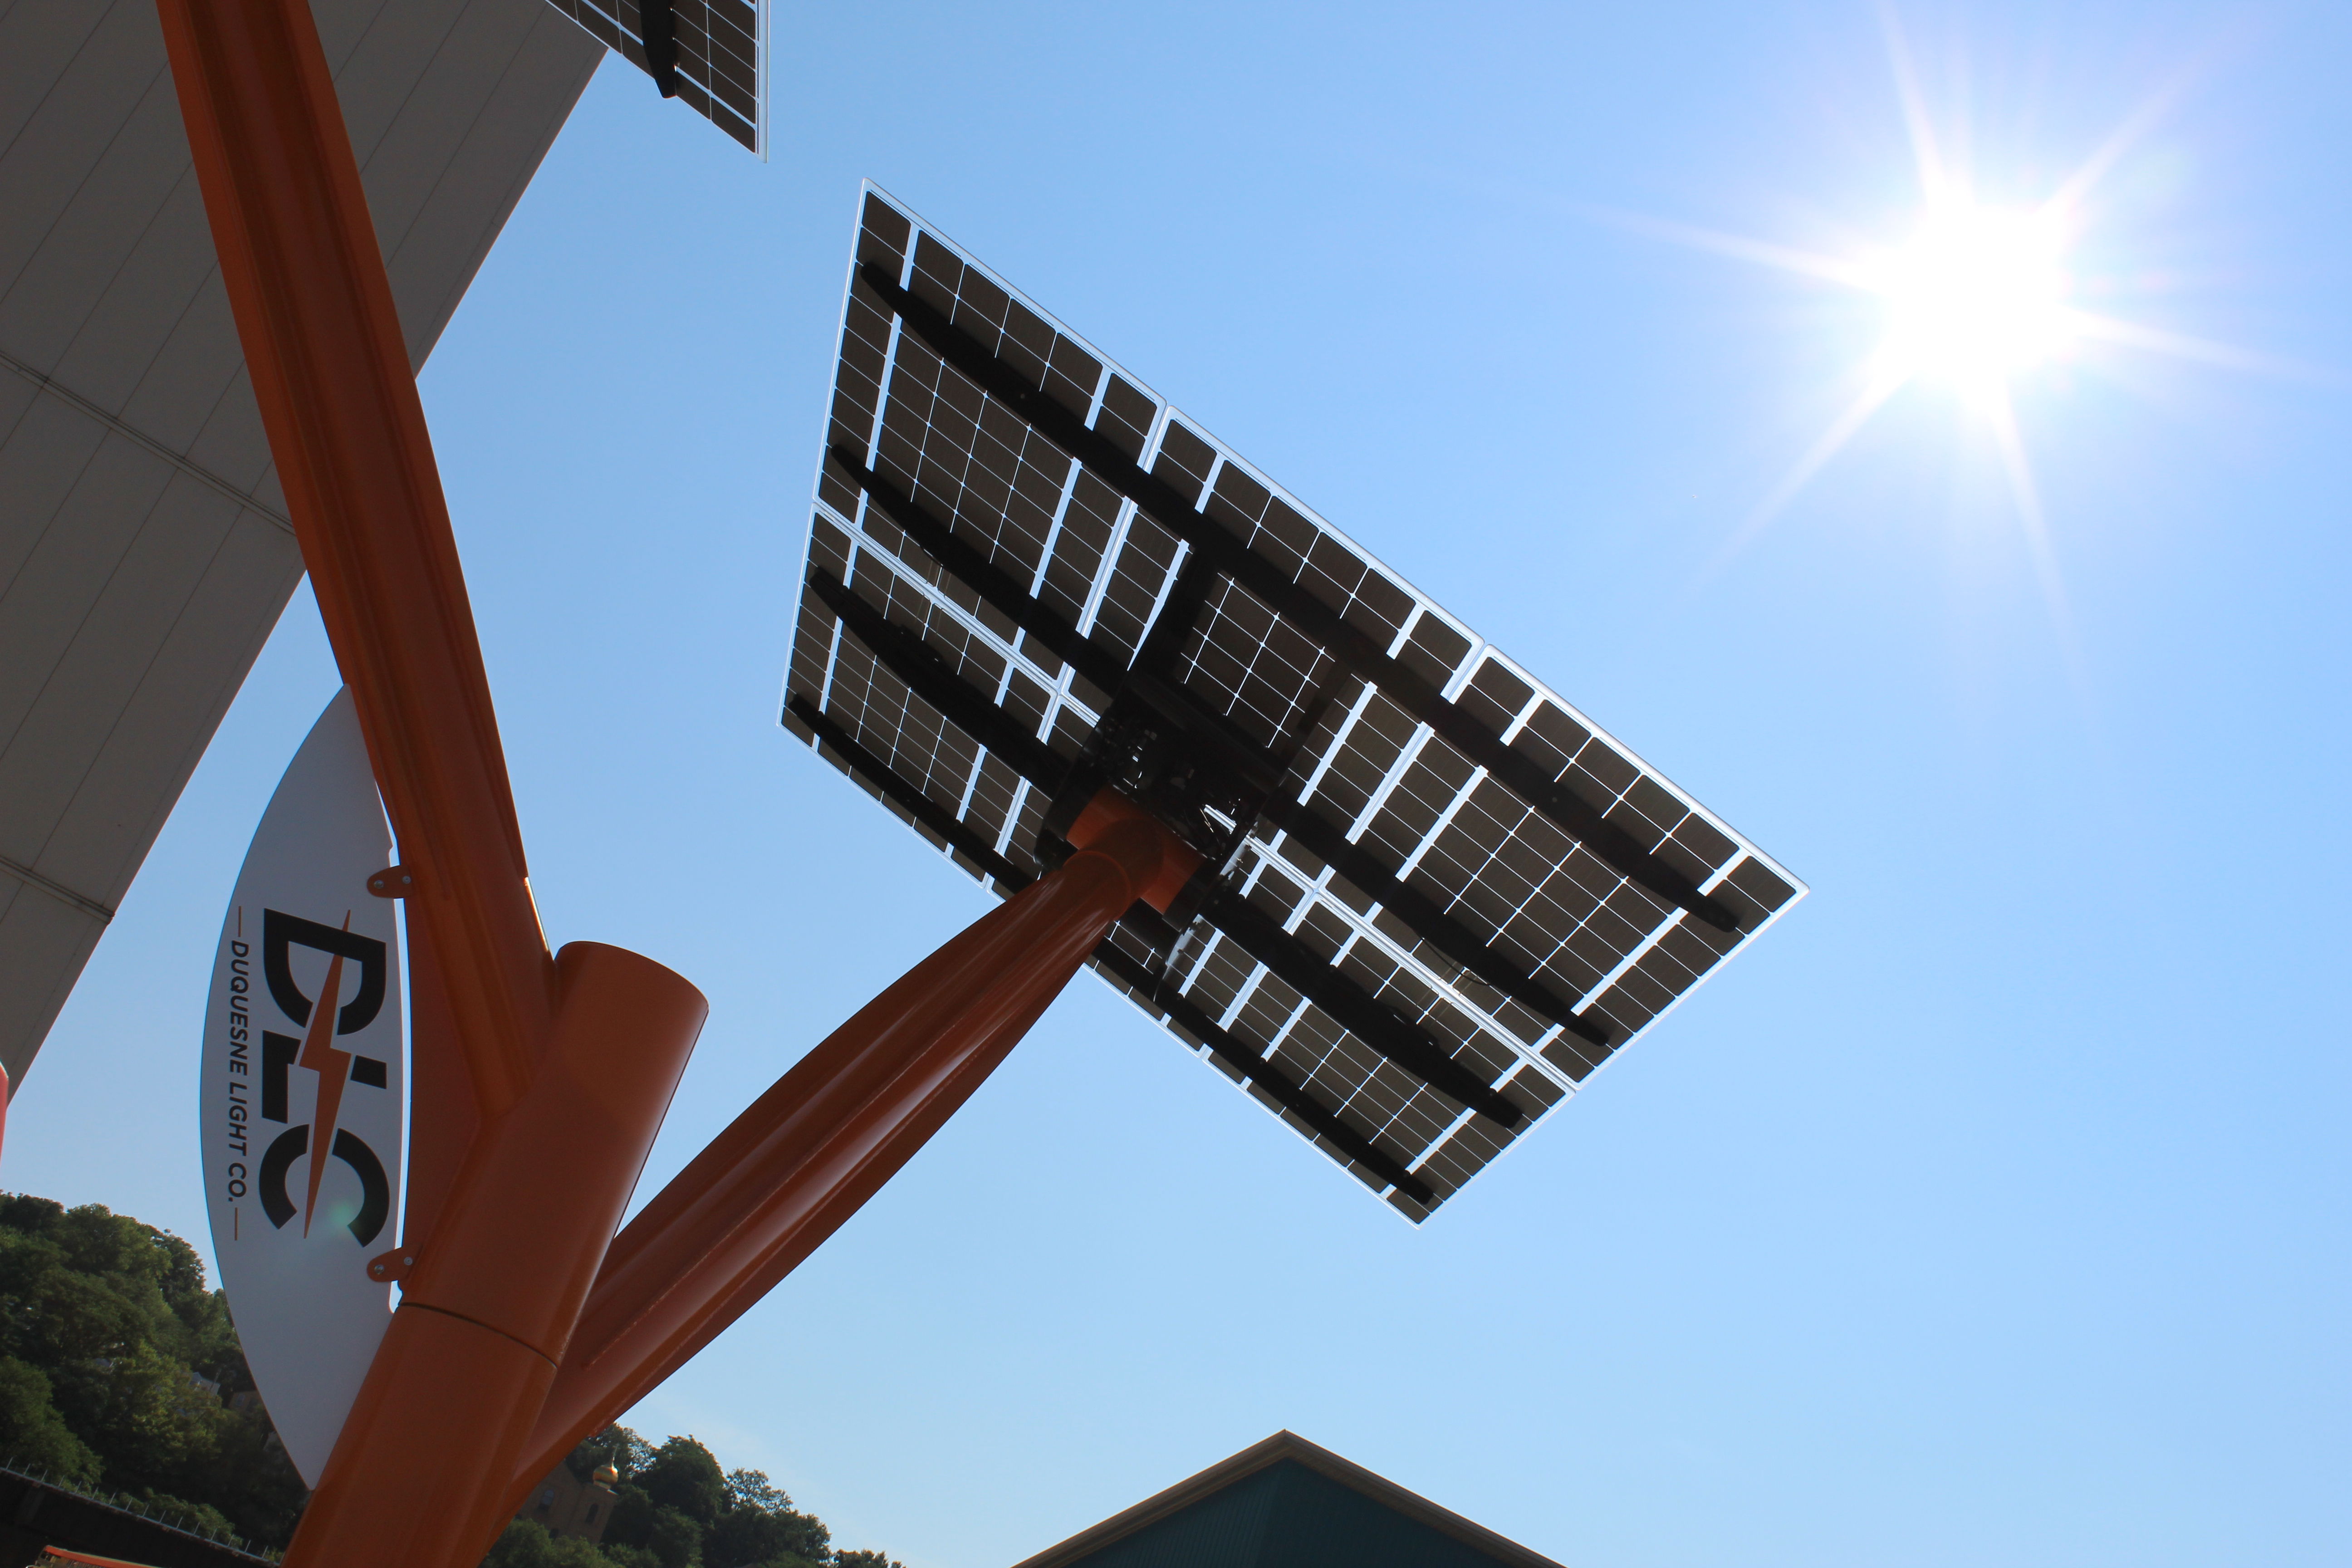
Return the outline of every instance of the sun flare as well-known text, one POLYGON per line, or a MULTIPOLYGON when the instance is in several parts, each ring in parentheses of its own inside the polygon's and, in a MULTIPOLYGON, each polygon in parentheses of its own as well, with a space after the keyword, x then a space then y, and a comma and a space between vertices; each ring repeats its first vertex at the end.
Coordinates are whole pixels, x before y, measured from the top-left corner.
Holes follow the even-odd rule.
POLYGON ((2121 319, 2084 306, 2080 296, 2112 293, 2113 277, 2095 276, 2081 290, 2069 251, 2084 231, 2091 195, 2177 100, 2179 85, 2151 95, 2032 205, 2010 205, 1977 200, 1975 148, 1938 135, 1893 9, 1882 8, 1893 81, 1916 174, 1916 206, 1886 241, 1827 251, 1623 213, 1612 217, 1639 231, 1853 290, 1875 314, 1874 342, 1852 367, 1843 405, 1715 553, 1707 571, 1717 570, 1761 532, 1893 400, 1914 387, 1939 389, 1997 461, 2054 610, 2063 619, 2063 596, 2019 415, 2018 394, 2041 370, 2122 350, 2257 372, 2304 374, 2306 369, 2221 343, 2121 319))
POLYGON ((1979 397, 2000 395, 2012 376, 2056 355, 2070 336, 2063 236, 2047 212, 2011 212, 1953 200, 1930 210, 1908 243, 1868 268, 1869 285, 1885 300, 1885 374, 1904 380, 1933 377, 1979 397))

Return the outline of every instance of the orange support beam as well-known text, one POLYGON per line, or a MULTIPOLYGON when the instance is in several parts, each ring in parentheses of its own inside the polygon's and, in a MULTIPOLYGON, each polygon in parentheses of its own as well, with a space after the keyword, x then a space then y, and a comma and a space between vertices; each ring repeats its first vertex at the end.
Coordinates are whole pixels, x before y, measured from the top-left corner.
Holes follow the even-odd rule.
POLYGON ((616 948, 574 942, 558 956, 562 997, 550 1044, 522 1099, 478 1141, 446 1198, 432 1239, 404 1284, 402 1300, 285 1559, 290 1568, 467 1568, 486 1553, 512 1510, 505 1479, 520 1460, 598 1268, 617 1226, 708 1010, 694 987, 655 963, 616 948))
POLYGON ((803 1058, 655 1197, 614 1243, 508 1495, 516 1501, 581 1440, 611 1422, 731 1324, 879 1190, 992 1073, 1131 905, 1139 900, 1163 911, 1200 864, 1199 858, 1133 805, 1106 790, 1070 830, 1078 854, 932 953, 803 1058))
POLYGON ((550 957, 534 907, 494 713, 432 449, 354 159, 307 0, 159 0, 159 11, 206 210, 262 416, 328 634, 354 704, 411 883, 409 925, 421 988, 415 1043, 418 1109, 434 1125, 417 1142, 417 1212, 400 1249, 418 1262, 289 1554, 293 1568, 471 1564, 499 1531, 498 1506, 707 1010, 694 987, 646 959, 586 943, 550 957))
POLYGON ((473 1092, 484 1115, 495 1115, 520 1095, 553 1014, 554 972, 527 886, 527 867, 474 623, 426 426, 348 134, 307 0, 159 0, 160 16, 208 217, 257 402, 322 618, 356 710, 405 868, 418 878, 409 914, 436 951, 473 1092))
POLYGON ((488 1549, 521 1489, 734 1321, 883 1184, 983 1081, 1135 900, 1164 910, 1199 860, 1139 809, 1106 791, 1072 830, 1073 858, 941 949, 814 1051, 690 1165, 616 1241, 614 1231, 707 1012, 699 993, 659 964, 617 949, 579 942, 551 958, 530 896, 520 837, 458 557, 364 195, 307 0, 157 0, 183 113, 251 377, 318 602, 410 876, 415 1119, 402 1271, 403 1298, 287 1555, 287 1568, 468 1568, 488 1549))

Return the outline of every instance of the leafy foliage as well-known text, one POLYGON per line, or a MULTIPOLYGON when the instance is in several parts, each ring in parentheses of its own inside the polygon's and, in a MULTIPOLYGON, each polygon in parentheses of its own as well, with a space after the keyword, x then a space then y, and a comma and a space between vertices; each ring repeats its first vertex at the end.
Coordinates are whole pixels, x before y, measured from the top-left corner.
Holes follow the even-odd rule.
POLYGON ((307 1495, 260 1408, 229 1409, 226 1401, 254 1386, 220 1292, 207 1290, 195 1251, 179 1238, 95 1205, 73 1208, 26 1194, 0 1194, 0 1458, 48 1470, 69 1484, 124 1492, 185 1515, 200 1528, 226 1529, 258 1542, 281 1545, 289 1537, 307 1495))
MULTIPOLYGON (((71 1208, 32 1195, 0 1194, 0 1460, 47 1469, 67 1484, 121 1492, 178 1512, 197 1527, 233 1531, 262 1546, 286 1545, 308 1496, 257 1401, 228 1402, 255 1388, 221 1292, 206 1289, 201 1260, 183 1239, 95 1205, 71 1208)), ((485 1563, 485 1568, 903 1568, 879 1552, 835 1552, 827 1528, 756 1469, 728 1470, 694 1437, 673 1436, 657 1447, 617 1425, 579 1445, 565 1465, 582 1481, 609 1464, 621 1478, 604 1539, 597 1543, 553 1534, 535 1521, 513 1521, 485 1563)))
POLYGON ((727 1472, 706 1447, 691 1436, 672 1436, 656 1447, 618 1425, 582 1444, 567 1460, 568 1468, 583 1480, 609 1463, 619 1474, 610 1524, 599 1548, 552 1538, 537 1523, 521 1520, 509 1527, 484 1568, 904 1568, 883 1552, 835 1551, 823 1521, 793 1509, 791 1498, 761 1471, 743 1468, 727 1472))
POLYGON ((517 1519, 508 1526, 490 1555, 486 1559, 484 1568, 609 1568, 615 1559, 586 1541, 555 1535, 536 1521, 517 1519))

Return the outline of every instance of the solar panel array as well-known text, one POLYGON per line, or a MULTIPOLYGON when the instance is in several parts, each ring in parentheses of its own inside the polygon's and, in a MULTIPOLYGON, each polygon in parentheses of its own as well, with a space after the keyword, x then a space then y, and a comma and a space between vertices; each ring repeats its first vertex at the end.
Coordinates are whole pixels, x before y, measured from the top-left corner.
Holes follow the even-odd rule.
POLYGON ((766 127, 764 70, 765 5, 758 0, 548 0, 551 5, 658 81, 662 79, 646 51, 646 35, 649 20, 658 37, 666 26, 675 43, 675 95, 747 148, 764 156, 766 127))
POLYGON ((1535 679, 916 216, 869 186, 865 195, 785 700, 783 723, 971 875, 1008 897, 1054 863, 1053 803, 1125 736, 1181 729, 1235 770, 1199 820, 1230 831, 1180 919, 1162 921, 1139 905, 1095 956, 1099 974, 1412 1221, 1429 1215, 1802 893, 1796 879, 1535 679))

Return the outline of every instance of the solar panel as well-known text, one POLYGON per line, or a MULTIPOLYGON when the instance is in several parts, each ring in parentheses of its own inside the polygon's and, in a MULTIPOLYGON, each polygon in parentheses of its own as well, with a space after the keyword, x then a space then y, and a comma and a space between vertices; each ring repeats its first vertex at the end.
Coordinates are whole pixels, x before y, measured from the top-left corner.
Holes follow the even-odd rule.
POLYGON ((548 0, 551 5, 650 76, 666 97, 676 96, 752 152, 766 155, 765 26, 768 7, 760 0, 548 0))
POLYGON ((1098 974, 1412 1221, 1423 1220, 1803 893, 1798 880, 1536 679, 928 225, 868 185, 853 258, 782 723, 971 875, 1007 898, 1060 862, 1074 814, 1104 784, 1135 796, 1203 854, 1206 868, 1163 919, 1139 903, 1093 957, 1098 974))

